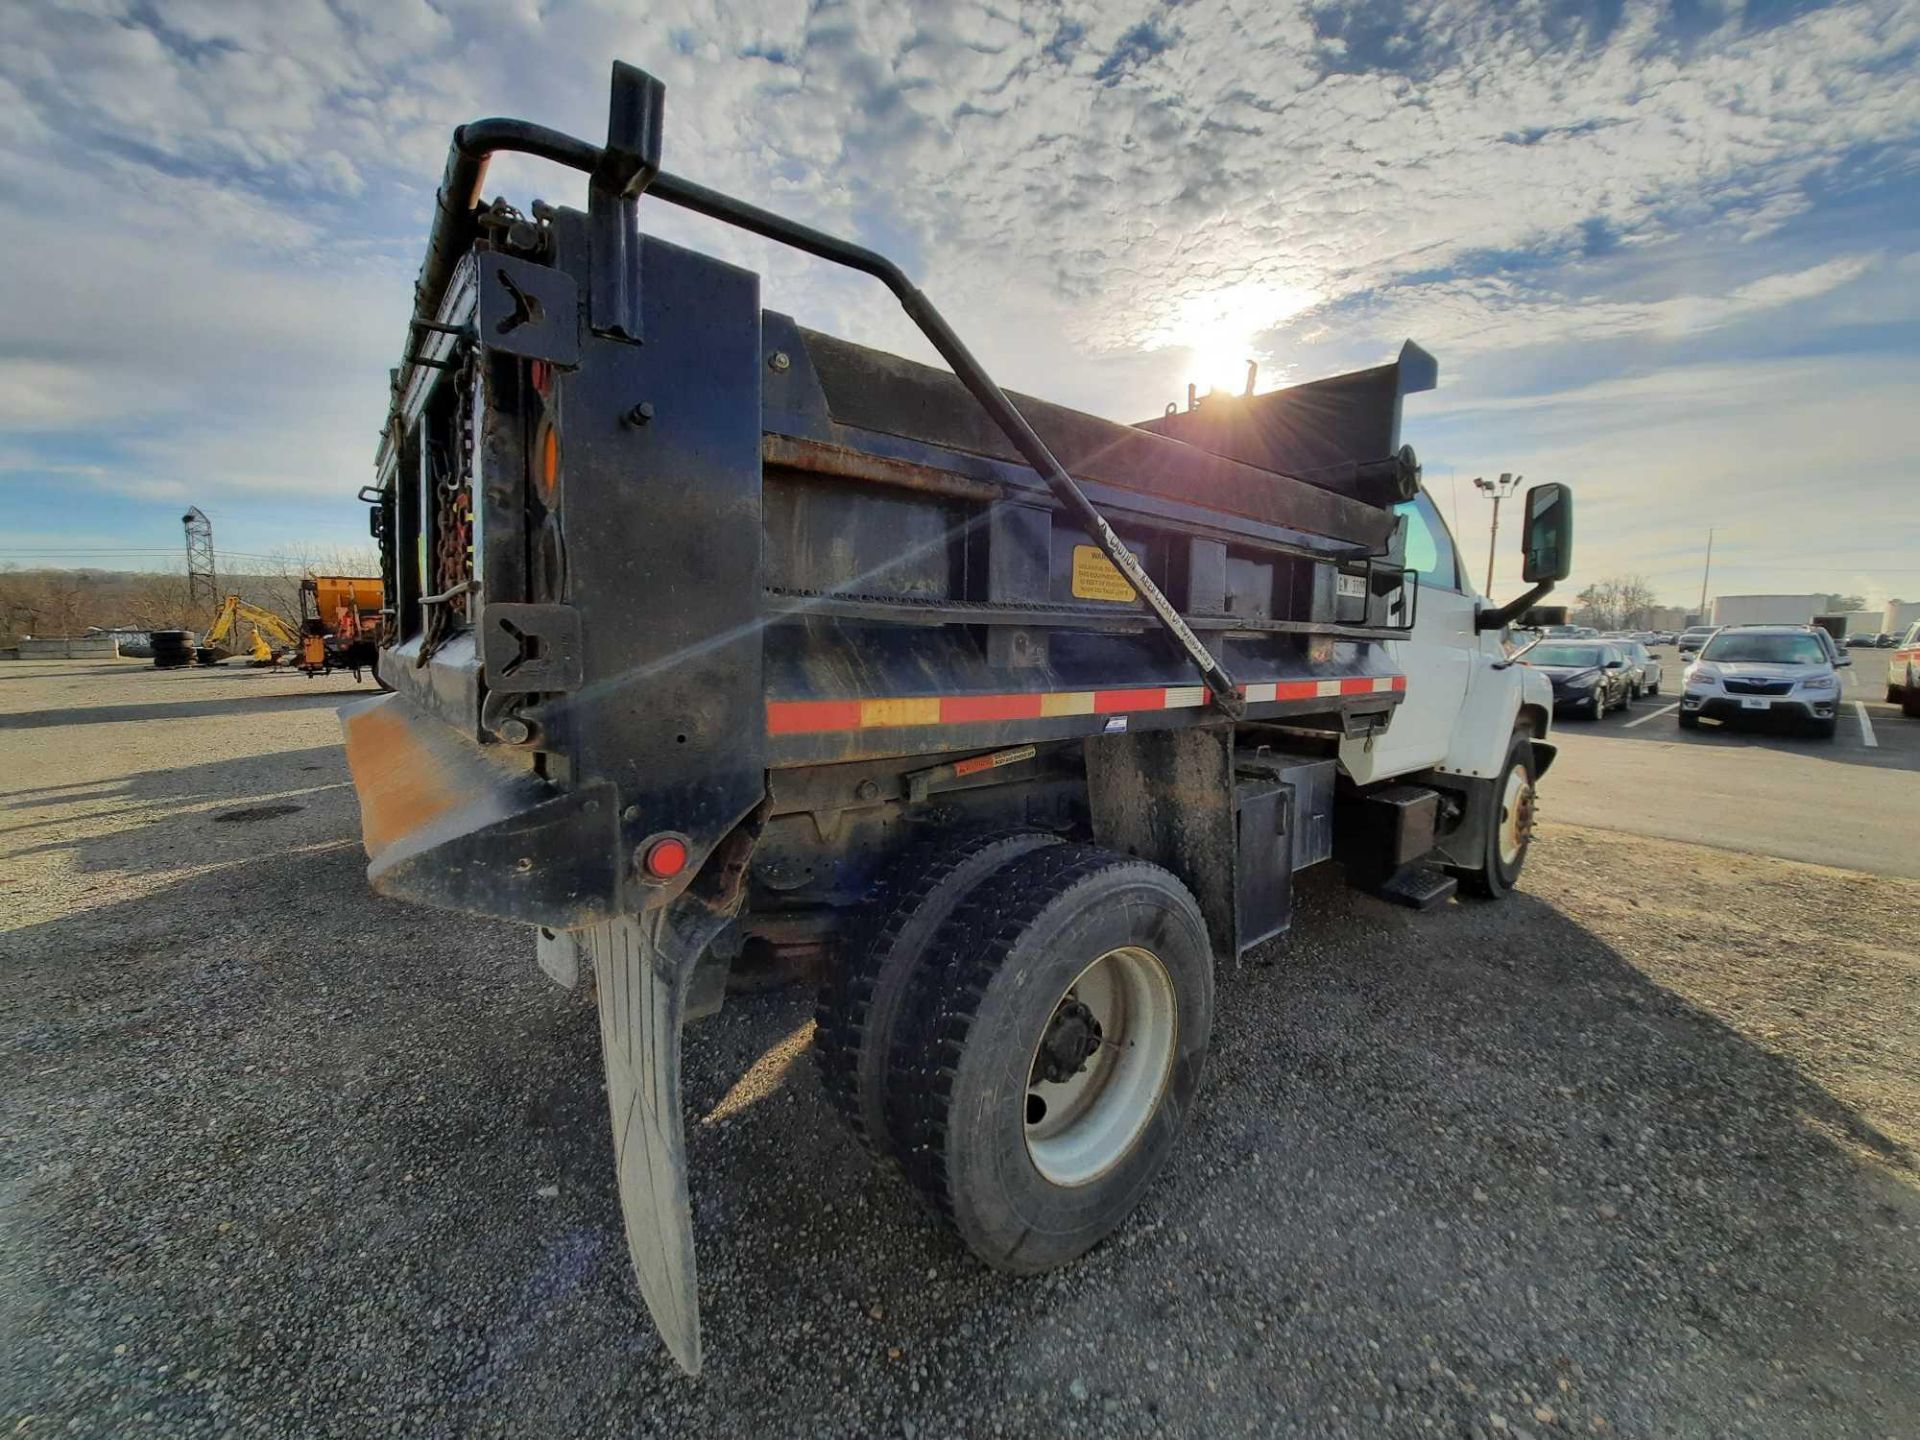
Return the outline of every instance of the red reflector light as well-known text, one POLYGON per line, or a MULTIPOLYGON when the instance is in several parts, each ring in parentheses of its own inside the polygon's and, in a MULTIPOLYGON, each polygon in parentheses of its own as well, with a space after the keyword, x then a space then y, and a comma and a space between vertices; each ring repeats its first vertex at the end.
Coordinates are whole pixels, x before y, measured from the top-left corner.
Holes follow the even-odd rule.
POLYGON ((644 864, 648 873, 655 878, 664 879, 672 878, 685 869, 689 858, 689 853, 685 842, 675 838, 664 838, 653 843, 645 852, 644 864))

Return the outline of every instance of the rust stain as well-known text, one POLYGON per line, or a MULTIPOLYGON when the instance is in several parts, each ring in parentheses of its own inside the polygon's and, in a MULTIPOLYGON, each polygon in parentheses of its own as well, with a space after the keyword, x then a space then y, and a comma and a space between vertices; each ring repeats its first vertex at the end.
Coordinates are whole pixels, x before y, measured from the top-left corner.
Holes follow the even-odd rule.
POLYGON ((822 442, 766 432, 762 441, 762 459, 767 465, 840 478, 869 481, 890 486, 972 500, 990 501, 1004 497, 1007 489, 1000 484, 951 471, 822 442))
POLYGON ((418 742, 407 723, 390 702, 350 717, 346 723, 348 760, 360 803, 364 846, 370 858, 456 807, 463 798, 440 759, 418 742))

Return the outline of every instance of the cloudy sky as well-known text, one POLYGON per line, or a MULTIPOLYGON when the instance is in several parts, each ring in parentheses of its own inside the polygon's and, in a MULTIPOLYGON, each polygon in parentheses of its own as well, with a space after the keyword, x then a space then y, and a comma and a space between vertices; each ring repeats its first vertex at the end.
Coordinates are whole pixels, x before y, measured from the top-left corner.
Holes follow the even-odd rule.
MULTIPOLYGON (((1506 470, 1579 488, 1581 581, 1638 572, 1676 604, 1697 599, 1705 533, 1717 527, 1713 588, 1920 595, 1920 91, 1915 0, 1464 3, 1446 0, 944 4, 298 0, 12 0, 0 63, 0 484, 7 506, 0 561, 132 565, 174 557, 183 503, 200 504, 230 556, 352 545, 418 254, 451 127, 478 114, 517 114, 593 138, 603 132, 607 64, 623 57, 667 81, 666 167, 895 253, 952 317, 1001 382, 1127 421, 1156 413, 1186 385, 1259 358, 1263 387, 1381 361, 1410 335, 1440 357, 1442 389, 1410 406, 1408 434, 1477 574, 1484 565, 1487 511, 1470 479, 1506 470)), ((869 343, 925 354, 879 289, 654 205, 644 223, 760 267, 769 305, 869 343)), ((496 166, 489 190, 577 202, 579 178, 532 164, 496 166)))

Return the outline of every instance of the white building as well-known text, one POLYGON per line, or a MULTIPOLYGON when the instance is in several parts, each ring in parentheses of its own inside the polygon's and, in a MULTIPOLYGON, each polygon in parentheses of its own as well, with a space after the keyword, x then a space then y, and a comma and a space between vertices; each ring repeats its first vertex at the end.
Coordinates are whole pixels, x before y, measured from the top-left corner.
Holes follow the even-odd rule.
POLYGON ((1879 628, 1888 632, 1903 635, 1908 628, 1920 619, 1920 603, 1894 599, 1888 601, 1879 628))
POLYGON ((1716 596, 1712 602, 1711 623, 1717 626, 1745 624, 1810 624, 1818 614, 1826 613, 1827 594, 1763 594, 1716 596))

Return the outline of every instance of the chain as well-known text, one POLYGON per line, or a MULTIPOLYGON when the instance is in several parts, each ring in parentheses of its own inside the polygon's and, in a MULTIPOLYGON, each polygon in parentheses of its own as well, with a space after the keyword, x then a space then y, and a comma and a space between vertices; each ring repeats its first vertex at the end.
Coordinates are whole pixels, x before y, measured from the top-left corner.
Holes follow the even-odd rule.
POLYGON ((473 349, 467 347, 460 369, 452 374, 456 398, 451 437, 443 462, 433 466, 433 548, 430 556, 428 593, 447 597, 428 608, 424 621, 424 638, 417 663, 424 664, 436 647, 469 619, 470 585, 473 575, 472 522, 472 481, 474 470, 473 411, 476 370, 473 349))

